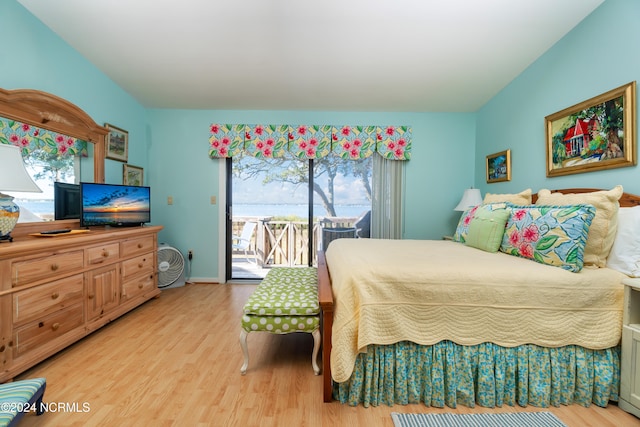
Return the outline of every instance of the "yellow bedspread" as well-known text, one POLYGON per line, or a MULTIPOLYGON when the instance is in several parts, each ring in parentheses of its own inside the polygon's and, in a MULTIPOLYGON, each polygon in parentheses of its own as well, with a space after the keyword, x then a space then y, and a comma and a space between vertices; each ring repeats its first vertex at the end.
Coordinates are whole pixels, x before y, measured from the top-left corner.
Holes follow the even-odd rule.
POLYGON ((502 253, 489 253, 450 241, 412 240, 339 239, 332 242, 327 251, 326 258, 332 282, 335 309, 332 337, 331 370, 334 381, 343 382, 349 378, 358 352, 365 351, 368 344, 390 344, 405 340, 427 345, 449 339, 463 346, 489 342, 508 347, 529 343, 552 348, 573 344, 592 349, 601 349, 617 346, 621 336, 623 297, 622 274, 610 269, 584 269, 578 274, 502 253))

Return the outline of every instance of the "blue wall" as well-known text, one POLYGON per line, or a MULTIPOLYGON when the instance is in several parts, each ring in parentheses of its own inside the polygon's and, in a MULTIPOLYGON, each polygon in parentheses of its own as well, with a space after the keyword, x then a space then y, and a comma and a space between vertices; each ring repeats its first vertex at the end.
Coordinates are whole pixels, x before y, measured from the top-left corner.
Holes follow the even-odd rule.
POLYGON ((517 192, 530 187, 535 192, 542 188, 566 188, 583 187, 610 188, 621 183, 627 192, 640 194, 640 174, 637 167, 629 167, 550 178, 546 178, 546 146, 544 117, 640 78, 640 56, 638 52, 640 44, 640 2, 636 0, 606 0, 604 3, 477 112, 476 156, 475 161, 475 184, 485 193, 517 192), (512 178, 510 182, 486 184, 485 175, 485 155, 511 148, 512 160, 512 178))
MULTIPOLYGON (((18 3, 14 0, 1 0, 0 5, 0 39, 2 43, 3 53, 0 57, 0 86, 4 89, 17 89, 24 88, 42 90, 63 98, 75 104, 85 111, 99 124, 110 123, 129 132, 129 163, 147 169, 146 111, 141 105, 18 3)), ((105 166, 106 183, 122 183, 122 162, 107 160, 105 166)))
MULTIPOLYGON (((247 123, 308 123, 405 124, 413 127, 413 159, 407 163, 405 221, 404 238, 438 238, 453 231, 460 213, 452 211, 465 187, 476 186, 484 192, 516 192, 529 187, 533 189, 589 186, 606 188, 622 183, 627 191, 640 194, 640 182, 637 167, 632 167, 546 179, 544 117, 638 78, 640 62, 637 52, 640 40, 640 3, 635 0, 608 0, 547 52, 476 113, 389 113, 266 111, 147 110, 14 0, 2 0, 0 4, 0 38, 6 53, 0 57, 0 87, 7 89, 30 88, 51 92, 76 104, 100 123, 108 122, 129 131, 129 163, 145 168, 145 183, 152 186, 152 222, 166 226, 159 239, 178 247, 181 251, 194 250, 192 278, 219 279, 220 204, 210 205, 210 196, 221 198, 220 161, 208 158, 208 126, 214 122, 247 123), (485 183, 485 156, 508 148, 512 150, 512 181, 493 184, 485 183), (174 196, 174 205, 167 205, 167 196, 174 196)), ((106 170, 107 182, 122 183, 122 163, 107 159, 106 170)))
MULTIPOLYGON (((208 128, 212 122, 257 123, 401 124, 413 126, 413 159, 407 163, 406 207, 404 238, 438 238, 452 231, 458 218, 453 209, 463 190, 473 184, 475 118, 473 114, 419 113, 367 113, 268 111, 147 110, 14 0, 1 0, 0 5, 0 39, 11 54, 0 56, 0 87, 7 89, 28 88, 46 91, 66 99, 82 108, 100 124, 107 122, 129 131, 129 163, 145 169, 145 184, 152 186, 152 222, 166 226, 160 235, 160 240, 173 245, 183 252, 194 249, 192 278, 219 279, 220 204, 210 205, 210 196, 221 198, 220 161, 208 159, 208 128), (169 194, 175 200, 173 205, 166 204, 169 194)), ((106 182, 122 183, 122 162, 106 160, 106 182)))
POLYGON ((217 262, 221 256, 219 240, 223 234, 219 224, 224 212, 221 202, 222 193, 220 170, 224 165, 223 160, 208 158, 208 139, 209 125, 213 123, 274 123, 412 125, 412 159, 406 165, 405 238, 440 238, 445 234, 451 234, 460 215, 453 211, 464 189, 473 184, 473 143, 475 132, 475 119, 473 114, 445 113, 367 113, 345 112, 175 110, 153 109, 148 111, 148 123, 150 131, 150 163, 154 166, 148 171, 153 190, 152 210, 154 222, 165 225, 160 239, 185 253, 191 248, 194 252, 192 275, 194 279, 221 280, 217 262), (216 205, 211 205, 210 196, 215 196, 221 201, 216 205), (173 205, 166 204, 168 196, 173 197, 173 205))

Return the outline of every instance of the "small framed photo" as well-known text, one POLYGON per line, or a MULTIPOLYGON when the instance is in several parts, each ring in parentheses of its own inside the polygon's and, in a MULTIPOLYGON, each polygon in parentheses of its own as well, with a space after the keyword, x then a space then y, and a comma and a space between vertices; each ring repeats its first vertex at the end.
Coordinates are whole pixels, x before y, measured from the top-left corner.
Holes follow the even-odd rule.
POLYGON ((123 164, 123 184, 126 185, 139 186, 143 186, 144 181, 143 180, 143 168, 127 164, 123 164))
POLYGON ((127 162, 128 158, 128 132, 122 129, 116 127, 106 122, 105 125, 109 131, 107 135, 106 148, 106 152, 105 154, 106 158, 120 161, 127 162))
POLYGON ((511 181, 511 159, 510 150, 503 151, 486 156, 486 183, 492 183, 506 181, 511 181))

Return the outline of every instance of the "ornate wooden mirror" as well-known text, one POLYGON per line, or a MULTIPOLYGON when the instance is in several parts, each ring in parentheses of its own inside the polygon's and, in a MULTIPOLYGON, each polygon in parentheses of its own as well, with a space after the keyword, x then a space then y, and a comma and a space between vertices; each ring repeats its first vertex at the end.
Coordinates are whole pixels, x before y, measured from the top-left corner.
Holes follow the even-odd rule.
MULTIPOLYGON (((93 145, 93 182, 104 183, 105 138, 109 129, 97 124, 90 116, 77 106, 59 97, 42 91, 26 89, 8 90, 0 89, 0 117, 31 125, 85 141, 93 145)), ((12 235, 24 234, 35 231, 58 228, 76 228, 80 225, 78 220, 64 220, 60 221, 51 221, 27 223, 18 223, 12 235)))

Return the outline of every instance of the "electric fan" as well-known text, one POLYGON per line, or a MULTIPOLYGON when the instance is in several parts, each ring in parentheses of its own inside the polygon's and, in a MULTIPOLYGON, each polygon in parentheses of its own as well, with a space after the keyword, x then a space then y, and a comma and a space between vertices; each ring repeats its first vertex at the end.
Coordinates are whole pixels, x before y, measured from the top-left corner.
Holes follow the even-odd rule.
POLYGON ((180 287, 185 285, 185 279, 184 275, 185 261, 183 255, 175 248, 165 244, 160 244, 157 255, 158 263, 158 288, 164 289, 180 287))

